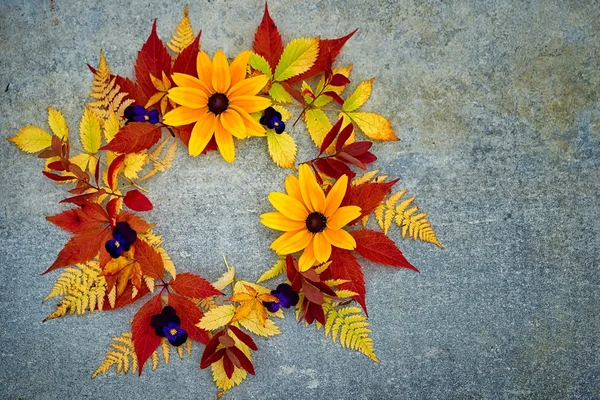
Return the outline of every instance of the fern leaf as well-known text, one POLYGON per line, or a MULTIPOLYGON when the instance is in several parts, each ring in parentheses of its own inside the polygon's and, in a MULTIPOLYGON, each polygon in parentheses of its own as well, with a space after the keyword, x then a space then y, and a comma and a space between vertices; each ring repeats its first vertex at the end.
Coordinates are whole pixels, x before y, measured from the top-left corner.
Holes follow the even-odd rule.
POLYGON ((135 102, 130 99, 126 99, 127 93, 121 92, 121 88, 116 82, 116 78, 111 78, 111 72, 106 61, 103 51, 101 49, 98 67, 93 77, 90 95, 94 100, 88 104, 90 108, 103 122, 107 121, 113 112, 119 117, 123 117, 125 108, 135 102))
POLYGON ((260 283, 264 281, 272 279, 286 272, 286 263, 285 259, 279 259, 271 268, 264 273, 258 278, 257 283, 260 283))
POLYGON ((172 51, 178 54, 182 52, 186 47, 194 41, 194 34, 193 30, 188 14, 188 4, 184 8, 183 16, 170 40, 167 45, 172 51))
POLYGON ((105 358, 98 368, 94 372, 90 378, 94 378, 102 373, 108 373, 111 367, 115 366, 117 375, 121 373, 126 374, 130 371, 133 375, 136 371, 137 373, 138 365, 137 357, 134 350, 132 337, 131 333, 127 332, 112 339, 115 343, 110 344, 110 349, 106 354, 105 358))

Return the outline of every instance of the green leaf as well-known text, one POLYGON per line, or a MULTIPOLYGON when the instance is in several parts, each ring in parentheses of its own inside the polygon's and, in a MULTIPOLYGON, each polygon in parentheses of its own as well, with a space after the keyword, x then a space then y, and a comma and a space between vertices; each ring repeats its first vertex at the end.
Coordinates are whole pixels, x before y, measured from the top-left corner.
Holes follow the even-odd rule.
POLYGON ((344 102, 342 106, 342 110, 348 112, 354 111, 361 107, 369 98, 371 94, 374 78, 366 81, 361 82, 351 96, 348 97, 344 102))
POLYGON ((301 74, 309 70, 314 64, 318 56, 319 50, 319 38, 298 38, 293 40, 286 46, 279 62, 276 68, 274 76, 276 81, 284 81, 290 78, 301 74))
POLYGON ((274 82, 276 83, 273 83, 270 90, 269 89, 269 94, 274 101, 280 103, 290 103, 292 102, 292 98, 291 96, 284 88, 280 83, 274 82))
POLYGON ((274 78, 270 66, 265 58, 253 52, 248 63, 252 68, 261 72, 266 75, 270 79, 274 78))

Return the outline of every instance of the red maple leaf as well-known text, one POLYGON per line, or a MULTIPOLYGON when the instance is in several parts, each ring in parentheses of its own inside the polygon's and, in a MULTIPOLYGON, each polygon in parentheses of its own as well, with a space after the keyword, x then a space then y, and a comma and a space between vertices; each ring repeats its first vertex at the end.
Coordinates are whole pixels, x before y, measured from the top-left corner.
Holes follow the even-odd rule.
POLYGON ((164 44, 159 38, 156 31, 156 19, 153 24, 152 31, 149 37, 138 54, 136 62, 135 69, 137 83, 148 98, 158 91, 151 81, 150 74, 157 78, 162 77, 163 70, 167 76, 170 76, 171 66, 171 58, 164 44))
POLYGON ((269 15, 267 4, 265 2, 265 8, 263 18, 255 34, 253 46, 254 52, 264 57, 270 65, 272 71, 274 71, 283 52, 283 45, 281 36, 276 25, 269 15))
POLYGON ((163 279, 164 271, 164 264, 161 256, 154 248, 144 241, 139 239, 134 243, 135 253, 135 260, 140 264, 143 275, 148 276, 154 279, 161 280, 163 279))
POLYGON ((125 205, 132 210, 137 211, 149 211, 153 209, 152 204, 148 198, 138 190, 129 190, 126 194, 123 200, 125 205))
POLYGON ((132 334, 134 345, 134 349, 138 359, 139 367, 139 375, 141 375, 144 364, 149 357, 158 347, 161 341, 161 337, 157 336, 154 329, 150 326, 152 316, 162 313, 162 303, 160 295, 156 295, 140 308, 134 317, 132 323, 132 334))
POLYGON ((341 205, 355 205, 361 207, 361 216, 348 224, 351 225, 357 222, 363 217, 372 213, 385 198, 393 186, 399 179, 396 179, 391 181, 378 183, 374 182, 366 182, 355 186, 349 185, 344 199, 341 205))
POLYGON ((110 239, 111 233, 109 227, 94 229, 80 233, 74 236, 66 243, 64 247, 59 253, 55 261, 42 275, 59 268, 71 265, 82 263, 93 259, 98 253, 101 247, 110 239))
POLYGON ((47 220, 67 231, 74 233, 80 233, 101 228, 109 222, 108 216, 103 208, 99 205, 95 203, 88 203, 79 208, 77 208, 65 211, 57 215, 46 217, 47 220))
POLYGON ((99 149, 102 150, 108 150, 118 153, 127 154, 140 152, 148 149, 158 142, 162 135, 162 127, 146 122, 130 122, 118 131, 113 139, 107 144, 99 149))
MULTIPOLYGON (((195 326, 202 318, 203 314, 201 310, 191 301, 182 296, 169 292, 169 305, 173 307, 176 311, 181 320, 181 328, 185 330, 190 338, 195 341, 205 344, 209 343, 209 337, 208 332, 195 326)), ((180 279, 178 275, 177 280, 180 279)))
POLYGON ((390 266, 407 268, 418 271, 404 256, 398 248, 393 240, 387 237, 384 233, 371 230, 358 230, 349 233, 355 238, 357 246, 355 250, 363 257, 375 263, 390 266))
POLYGON ((196 75, 197 71, 196 70, 197 56, 199 52, 199 43, 201 34, 201 30, 193 42, 184 49, 177 57, 173 65, 172 70, 173 74, 174 72, 181 73, 191 75, 196 75))
POLYGON ((366 291, 363 272, 360 265, 352 253, 348 250, 340 249, 336 247, 332 247, 331 264, 328 269, 333 279, 342 279, 349 280, 349 282, 339 285, 339 289, 344 290, 349 290, 358 293, 358 295, 353 297, 362 307, 366 314, 368 315, 366 305, 366 291))
POLYGON ((189 272, 185 272, 177 275, 176 279, 169 283, 169 287, 179 294, 188 298, 201 299, 214 296, 223 295, 220 291, 214 288, 211 283, 199 276, 189 272))

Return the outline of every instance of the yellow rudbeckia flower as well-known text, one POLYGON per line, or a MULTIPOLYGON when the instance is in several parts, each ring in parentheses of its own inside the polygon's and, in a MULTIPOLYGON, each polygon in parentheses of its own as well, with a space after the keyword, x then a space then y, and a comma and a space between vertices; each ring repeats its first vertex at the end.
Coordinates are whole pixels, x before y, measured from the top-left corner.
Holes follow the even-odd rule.
POLYGON ((256 95, 268 82, 268 78, 262 75, 246 79, 246 67, 252 52, 246 51, 239 54, 230 65, 223 51, 218 50, 211 61, 206 52, 200 51, 197 57, 197 77, 175 72, 171 77, 177 86, 168 90, 168 97, 180 106, 164 115, 163 121, 166 125, 179 126, 195 123, 189 140, 188 149, 190 155, 197 156, 203 151, 214 134, 220 153, 226 161, 233 162, 236 154, 232 135, 239 139, 254 135, 264 135, 266 129, 249 114, 263 110, 271 105, 271 100, 256 95))
POLYGON ((285 186, 287 194, 276 192, 269 193, 269 200, 277 212, 266 213, 261 215, 261 221, 266 227, 286 232, 271 244, 271 248, 280 255, 285 255, 304 250, 299 260, 299 271, 305 271, 309 269, 317 262, 322 263, 329 260, 333 246, 344 249, 353 250, 356 246, 355 239, 342 228, 347 224, 361 215, 361 208, 357 206, 339 207, 346 193, 348 178, 345 174, 337 181, 326 196, 317 181, 310 167, 303 163, 299 169, 299 179, 290 174, 286 179, 285 186))

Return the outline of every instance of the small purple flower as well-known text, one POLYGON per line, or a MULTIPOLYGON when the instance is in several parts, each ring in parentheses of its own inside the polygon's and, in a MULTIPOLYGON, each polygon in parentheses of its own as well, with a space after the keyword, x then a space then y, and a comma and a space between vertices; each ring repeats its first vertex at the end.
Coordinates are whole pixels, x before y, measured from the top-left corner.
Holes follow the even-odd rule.
POLYGON ((282 307, 285 308, 289 308, 296 305, 299 301, 299 297, 297 293, 293 290, 289 284, 284 283, 279 285, 276 289, 271 291, 271 294, 279 299, 279 303, 275 302, 262 302, 268 311, 273 313, 277 311, 282 307))
POLYGON ((136 105, 134 106, 130 106, 125 109, 124 115, 128 122, 148 122, 154 124, 159 123, 159 114, 157 109, 146 110, 142 105, 136 105))
POLYGON ((105 247, 107 251, 111 256, 113 258, 119 258, 123 251, 129 251, 132 244, 136 241, 137 237, 137 232, 131 228, 127 222, 118 222, 113 230, 113 239, 106 242, 105 247))
POLYGON ((261 117, 259 122, 263 125, 270 129, 274 129, 277 134, 283 133, 285 129, 285 124, 282 120, 282 115, 272 107, 268 107, 268 108, 264 110, 263 116, 261 117))
POLYGON ((171 345, 176 346, 176 347, 182 345, 188 339, 188 333, 180 327, 181 322, 179 317, 178 317, 174 308, 170 306, 165 306, 160 314, 154 315, 151 319, 151 327, 155 329, 155 334, 160 337, 166 337, 171 345))

